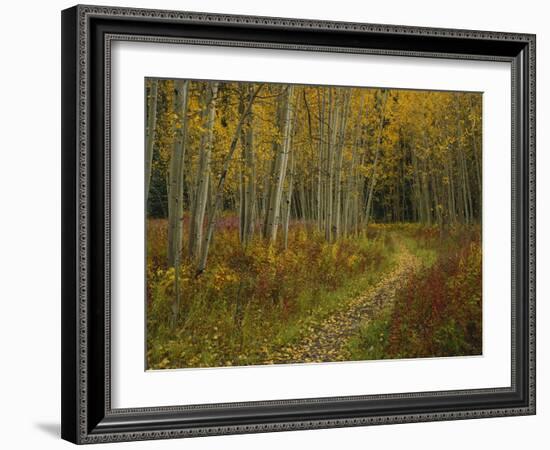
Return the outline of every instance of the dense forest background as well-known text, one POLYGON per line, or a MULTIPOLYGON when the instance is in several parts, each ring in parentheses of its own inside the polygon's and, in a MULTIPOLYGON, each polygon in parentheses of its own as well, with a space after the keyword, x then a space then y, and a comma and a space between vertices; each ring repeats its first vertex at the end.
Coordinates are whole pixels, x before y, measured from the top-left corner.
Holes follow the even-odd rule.
MULTIPOLYGON (((456 264, 472 256, 464 251, 477 253, 480 278, 481 252, 470 245, 480 241, 479 224, 482 210, 481 93, 472 93, 210 81, 146 79, 146 163, 148 306, 148 360, 152 368, 350 359, 362 344, 356 334, 365 315, 385 317, 388 329, 396 321, 388 316, 400 308, 393 300, 366 311, 363 302, 355 310, 346 302, 358 295, 343 294, 347 301, 331 300, 317 308, 312 303, 358 284, 350 281, 385 274, 396 284, 403 284, 412 271, 418 275, 418 252, 433 272, 442 253, 463 252, 456 264), (305 339, 299 325, 304 315, 319 315, 320 329, 342 304, 353 311, 349 336, 340 336, 348 345, 329 356, 289 356, 273 358, 284 344, 305 339), (275 328, 264 336, 249 323, 261 319, 275 328), (225 326, 211 321, 219 314, 232 318, 225 326), (261 277, 274 271, 269 281, 261 277), (327 262, 323 251, 333 255, 327 262), (301 312, 300 303, 309 305, 301 312)), ((480 317, 468 317, 462 326, 462 341, 473 341, 454 352, 479 352, 480 317)), ((477 315, 480 310, 481 292, 473 281, 477 315)), ((389 335, 384 349, 377 357, 391 357, 389 335)), ((394 355, 403 354, 394 341, 394 355)), ((438 353, 428 346, 423 353, 438 353)), ((437 267, 440 274, 449 268, 437 267)))

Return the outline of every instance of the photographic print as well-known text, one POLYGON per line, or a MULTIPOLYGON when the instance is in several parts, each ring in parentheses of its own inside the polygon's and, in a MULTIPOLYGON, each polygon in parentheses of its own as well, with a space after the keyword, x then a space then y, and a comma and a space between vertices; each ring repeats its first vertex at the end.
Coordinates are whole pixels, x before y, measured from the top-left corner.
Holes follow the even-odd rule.
POLYGON ((392 88, 327 86, 253 82, 146 78, 145 100, 146 342, 146 369, 166 369, 333 362, 482 355, 482 94, 478 92, 424 91, 392 88))
POLYGON ((61 437, 79 444, 532 415, 536 413, 536 35, 526 33, 457 29, 84 5, 76 5, 61 12, 62 279, 61 284, 61 437))

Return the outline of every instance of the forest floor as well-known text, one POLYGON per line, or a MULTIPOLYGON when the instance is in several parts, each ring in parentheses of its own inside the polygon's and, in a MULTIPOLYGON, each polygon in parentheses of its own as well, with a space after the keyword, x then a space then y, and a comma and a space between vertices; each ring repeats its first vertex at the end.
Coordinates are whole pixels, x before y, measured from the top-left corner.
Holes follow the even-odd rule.
POLYGON ((350 340, 356 336, 361 327, 368 325, 369 321, 379 316, 381 312, 393 304, 396 294, 410 276, 422 266, 422 259, 411 251, 410 246, 395 236, 391 236, 396 242, 396 249, 395 262, 392 270, 383 276, 378 283, 371 286, 362 294, 349 301, 342 310, 338 310, 316 326, 310 328, 309 333, 294 345, 283 347, 272 355, 273 363, 304 363, 348 361, 353 359, 350 354, 349 346, 350 340))
POLYGON ((171 327, 172 307, 175 283, 174 269, 163 267, 165 242, 166 222, 151 222, 148 269, 147 356, 149 369, 238 366, 295 363, 312 363, 481 354, 481 247, 479 226, 469 226, 446 230, 412 224, 382 224, 370 227, 368 235, 327 244, 321 236, 309 234, 298 225, 292 228, 288 249, 261 246, 263 241, 257 240, 244 252, 235 229, 229 227, 223 236, 215 242, 209 270, 197 278, 192 263, 181 263, 180 282, 182 303, 177 324, 171 327))

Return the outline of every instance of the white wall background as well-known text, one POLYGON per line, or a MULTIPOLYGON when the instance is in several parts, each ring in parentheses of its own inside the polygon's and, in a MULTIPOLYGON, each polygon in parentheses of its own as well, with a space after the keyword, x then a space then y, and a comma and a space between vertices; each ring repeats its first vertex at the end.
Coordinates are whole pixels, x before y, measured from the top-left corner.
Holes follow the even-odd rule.
MULTIPOLYGON (((0 335, 0 446, 7 449, 28 448, 57 449, 71 446, 59 438, 60 366, 60 10, 73 5, 70 1, 55 0, 47 2, 12 2, 2 6, 0 92, 1 153, 0 288, 1 295, 0 335)), ((550 177, 544 175, 550 163, 547 148, 550 144, 546 123, 550 120, 550 91, 544 81, 550 76, 549 63, 550 30, 547 25, 548 12, 544 2, 535 0, 486 2, 463 0, 457 2, 389 0, 383 2, 279 0, 268 2, 248 0, 132 0, 122 1, 112 0, 105 3, 112 5, 351 21, 537 33, 538 43, 538 199, 538 416, 389 426, 215 437, 185 440, 117 444, 117 448, 156 449, 170 448, 213 449, 297 448, 310 445, 319 448, 378 448, 439 449, 544 447, 550 415, 550 392, 546 383, 548 376, 550 329, 546 324, 550 309, 544 300, 550 295, 549 264, 550 239, 545 231, 550 225, 550 214, 545 196, 550 187, 550 177)))

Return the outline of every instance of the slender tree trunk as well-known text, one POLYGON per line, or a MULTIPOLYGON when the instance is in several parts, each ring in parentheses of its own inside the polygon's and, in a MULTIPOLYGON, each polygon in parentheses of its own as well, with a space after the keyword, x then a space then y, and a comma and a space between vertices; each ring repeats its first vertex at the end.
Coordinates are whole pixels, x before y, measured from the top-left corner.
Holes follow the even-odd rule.
POLYGON ((480 156, 478 155, 478 151, 477 140, 475 136, 475 132, 472 128, 472 142, 474 157, 477 186, 478 198, 477 196, 478 204, 477 203, 478 208, 478 218, 481 218, 482 204, 482 193, 483 195, 482 186, 482 179, 479 160, 480 156))
MULTIPOLYGON (((264 239, 269 239, 269 234, 271 229, 272 211, 274 190, 275 182, 277 175, 277 165, 281 151, 282 145, 279 141, 275 139, 272 145, 272 157, 270 161, 270 166, 269 175, 265 180, 265 185, 264 194, 265 203, 263 219, 263 230, 262 235, 264 239)), ((285 105, 286 94, 288 93, 283 86, 278 95, 276 125, 280 134, 281 132, 284 117, 286 104, 285 105), (282 96, 284 100, 280 100, 282 96)))
MULTIPOLYGON (((312 120, 311 113, 307 97, 307 90, 305 87, 302 91, 302 96, 307 118, 308 126, 309 148, 311 156, 311 160, 309 161, 309 167, 308 174, 312 174, 315 169, 315 163, 314 158, 315 150, 313 134, 312 120)), ((300 195, 300 205, 301 207, 300 214, 304 222, 313 218, 312 210, 312 205, 310 202, 311 198, 305 196, 306 184, 307 180, 302 180, 300 183, 300 187, 299 191, 300 195)), ((313 182, 313 177, 310 178, 313 182)))
POLYGON ((288 178, 288 185, 285 197, 283 221, 283 238, 284 248, 287 249, 288 247, 288 235, 291 212, 291 203, 293 191, 293 187, 295 167, 295 163, 294 150, 291 148, 289 157, 291 169, 288 178))
POLYGON ((254 150, 254 121, 253 102, 256 95, 251 85, 249 88, 249 101, 251 101, 248 113, 246 117, 247 128, 245 132, 245 161, 246 175, 245 198, 247 207, 245 211, 244 241, 245 245, 249 243, 253 236, 254 232, 254 228, 256 205, 256 172, 254 150))
POLYGON ((411 148, 410 151, 413 165, 414 181, 415 205, 416 216, 416 220, 422 223, 425 223, 424 212, 425 210, 423 206, 423 198, 421 194, 421 181, 418 164, 418 159, 416 153, 416 151, 411 148))
MULTIPOLYGON (((354 202, 354 235, 358 237, 360 228, 362 225, 362 207, 365 203, 365 198, 364 198, 366 182, 364 177, 358 170, 355 177, 354 202)), ((360 135, 360 146, 363 150, 359 157, 359 166, 363 167, 368 150, 368 145, 367 140, 363 136, 363 129, 360 135)))
POLYGON ((230 164, 233 158, 245 119, 248 115, 256 97, 264 85, 261 83, 254 93, 250 96, 249 101, 239 121, 234 135, 230 145, 229 150, 223 164, 223 168, 218 181, 214 197, 211 206, 211 210, 204 244, 201 248, 201 252, 200 259, 197 270, 197 275, 199 275, 205 270, 208 257, 209 248, 213 238, 213 233, 219 212, 222 206, 224 187, 230 164))
POLYGON ((462 145, 463 135, 462 123, 460 119, 460 104, 458 95, 455 95, 456 102, 457 122, 457 130, 458 134, 456 146, 456 150, 458 154, 459 168, 461 177, 462 193, 462 199, 464 210, 464 219, 466 223, 471 223, 471 197, 469 197, 469 192, 468 187, 469 181, 467 177, 466 164, 462 145))
POLYGON ((179 258, 182 248, 182 230, 183 208, 183 185, 185 146, 185 141, 187 126, 187 117, 188 87, 189 81, 177 81, 175 88, 175 109, 176 113, 180 119, 176 123, 175 136, 170 163, 169 174, 169 189, 168 193, 169 201, 168 236, 168 262, 170 266, 175 266, 179 258))
POLYGON ((285 106, 283 132, 283 142, 280 147, 280 151, 277 155, 275 164, 274 175, 274 185, 271 191, 271 197, 269 203, 267 227, 267 236, 270 243, 274 243, 276 240, 278 224, 280 219, 281 203, 284 183, 286 174, 289 151, 290 151, 290 144, 292 121, 292 99, 294 88, 293 84, 287 87, 287 93, 285 99, 285 106))
POLYGON ((338 133, 337 137, 336 160, 335 200, 334 215, 335 222, 334 227, 334 238, 337 239, 341 236, 342 195, 342 170, 344 150, 347 119, 349 112, 349 102, 350 100, 349 91, 345 91, 343 97, 343 105, 337 131, 338 133))
POLYGON ((432 219, 432 205, 430 193, 429 178, 430 178, 429 167, 429 156, 427 155, 428 147, 428 143, 426 135, 426 131, 422 135, 424 147, 424 152, 427 153, 423 155, 422 162, 422 187, 424 200, 425 212, 425 216, 427 220, 427 224, 431 227, 432 219))
POLYGON ((425 213, 426 221, 429 227, 431 226, 432 218, 431 205, 431 201, 428 180, 428 173, 426 159, 422 159, 422 189, 424 201, 425 213))
POLYGON ((322 182, 323 172, 322 168, 324 149, 323 150, 324 134, 325 99, 325 91, 323 88, 323 95, 321 101, 321 94, 318 87, 317 93, 319 104, 319 134, 318 155, 317 178, 317 218, 318 230, 321 231, 323 226, 322 190, 322 182))
POLYGON ((210 174, 210 165, 211 153, 213 142, 213 132, 216 109, 216 100, 218 88, 218 83, 213 83, 211 86, 206 117, 205 131, 202 137, 199 162, 195 206, 195 210, 192 218, 193 226, 193 232, 191 236, 190 247, 190 255, 199 263, 204 238, 203 235, 203 229, 208 197, 208 190, 210 174))
POLYGON ((155 79, 151 79, 150 86, 150 91, 148 99, 147 135, 146 146, 145 171, 145 205, 147 206, 149 195, 154 146, 156 134, 156 120, 157 114, 158 92, 158 81, 155 79))
POLYGON ((175 98, 174 109, 179 118, 176 124, 175 135, 170 163, 169 176, 169 187, 168 194, 169 200, 168 237, 168 261, 169 265, 174 267, 175 287, 175 294, 172 306, 172 328, 176 325, 178 318, 180 306, 179 271, 180 259, 182 248, 183 206, 183 189, 185 146, 185 141, 187 125, 188 80, 176 82, 175 89, 175 98))
POLYGON ((242 144, 242 159, 241 163, 239 167, 239 184, 238 188, 239 196, 239 206, 238 210, 239 214, 239 240, 244 246, 244 240, 245 216, 246 207, 245 188, 245 175, 244 158, 245 148, 242 144))
POLYGON ((364 103, 361 101, 356 121, 352 141, 352 157, 349 169, 347 175, 347 180, 345 192, 343 217, 345 222, 343 226, 344 234, 348 234, 356 219, 354 216, 355 213, 352 206, 357 194, 355 187, 357 186, 357 155, 360 142, 361 124, 363 117, 364 103))
POLYGON ((310 219, 310 211, 306 194, 304 184, 302 181, 300 184, 299 194, 300 202, 300 213, 301 218, 304 223, 310 219))
POLYGON ((370 219, 371 212, 373 199, 374 189, 376 184, 377 170, 377 165, 379 157, 381 145, 383 127, 384 127, 386 105, 387 101, 388 91, 384 90, 382 102, 381 113, 380 121, 377 134, 377 140, 375 157, 373 165, 372 173, 370 181, 370 185, 368 191, 368 195, 365 216, 365 228, 367 227, 370 219))
MULTIPOLYGON (((240 240, 245 247, 251 239, 254 231, 254 225, 256 206, 256 177, 255 162, 253 146, 254 146, 253 116, 252 107, 244 117, 245 101, 241 98, 240 113, 244 120, 241 130, 241 144, 242 152, 239 181, 239 222, 240 240)), ((253 85, 250 85, 247 92, 248 102, 254 93, 253 85)))
MULTIPOLYGON (((247 177, 248 177, 246 163, 247 146, 245 129, 242 127, 240 136, 241 148, 241 155, 239 169, 239 184, 238 188, 239 196, 239 238, 241 243, 245 246, 245 233, 247 213, 248 206, 246 193, 247 177)), ((239 112, 242 116, 244 108, 244 93, 242 87, 240 91, 239 112)))
POLYGON ((446 181, 447 191, 447 209, 450 223, 453 224, 456 222, 456 211, 454 203, 453 183, 452 176, 453 178, 451 159, 451 152, 449 148, 446 148, 445 152, 446 152, 445 162, 447 182, 446 181))
POLYGON ((338 100, 338 88, 334 94, 331 87, 329 93, 329 122, 330 126, 329 131, 328 149, 327 163, 328 161, 327 171, 328 177, 326 189, 326 207, 325 238, 328 242, 332 242, 333 230, 333 210, 334 178, 335 155, 337 143, 337 135, 339 115, 339 111, 341 106, 338 100))

